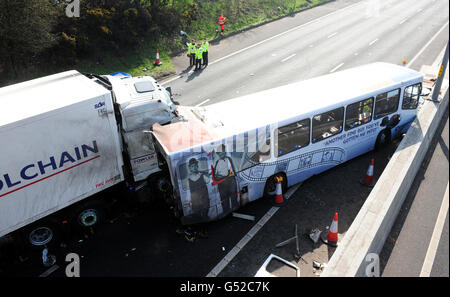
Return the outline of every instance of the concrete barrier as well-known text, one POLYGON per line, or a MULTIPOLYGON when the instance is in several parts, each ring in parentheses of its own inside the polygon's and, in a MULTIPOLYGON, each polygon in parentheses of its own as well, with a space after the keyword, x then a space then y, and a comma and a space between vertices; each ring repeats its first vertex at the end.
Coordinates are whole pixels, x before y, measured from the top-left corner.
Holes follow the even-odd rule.
POLYGON ((422 106, 415 120, 395 152, 369 196, 350 227, 321 275, 322 277, 365 276, 367 264, 371 263, 372 259, 366 259, 367 255, 371 253, 381 254, 380 253, 395 221, 402 205, 427 152, 431 141, 440 122, 448 107, 449 96, 447 87, 446 95, 442 97, 440 102, 426 101, 422 106))

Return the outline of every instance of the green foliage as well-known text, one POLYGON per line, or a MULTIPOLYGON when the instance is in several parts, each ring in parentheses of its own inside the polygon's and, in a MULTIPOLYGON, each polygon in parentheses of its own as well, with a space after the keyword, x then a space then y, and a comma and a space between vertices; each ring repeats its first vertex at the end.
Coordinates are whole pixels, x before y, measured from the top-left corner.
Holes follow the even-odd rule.
POLYGON ((34 60, 47 49, 53 46, 56 42, 55 36, 52 32, 54 21, 54 12, 53 8, 47 0, 16 0, 12 1, 0 0, 0 67, 9 77, 13 77, 23 73, 22 69, 29 67, 34 60))
POLYGON ((239 31, 266 21, 275 19, 305 8, 316 5, 327 0, 205 0, 201 1, 195 1, 199 7, 196 21, 189 24, 185 24, 184 30, 188 32, 196 39, 206 37, 211 39, 219 37, 217 31, 218 28, 218 16, 222 13, 227 19, 225 26, 225 34, 229 33, 239 31))
POLYGON ((179 35, 180 29, 188 33, 188 37, 198 40, 205 38, 211 40, 219 37, 218 26, 218 18, 221 13, 228 19, 225 25, 225 35, 262 23, 329 0, 80 0, 80 17, 68 18, 65 13, 67 2, 63 0, 0 0, 0 83, 5 74, 8 79, 16 78, 23 80, 65 70, 69 68, 87 72, 104 73, 123 71, 136 75, 148 74, 158 77, 174 72, 174 68, 170 61, 169 55, 184 49, 186 40, 179 35), (163 63, 160 67, 153 66, 157 47, 160 51, 160 58, 163 63))
POLYGON ((95 0, 85 0, 81 2, 80 18, 73 18, 61 17, 60 22, 61 34, 63 38, 62 42, 68 47, 72 47, 78 57, 84 56, 83 55, 107 51, 113 51, 117 54, 121 54, 123 48, 127 48, 135 46, 142 38, 146 38, 152 27, 151 6, 136 0, 121 0, 111 1, 103 3, 95 0))

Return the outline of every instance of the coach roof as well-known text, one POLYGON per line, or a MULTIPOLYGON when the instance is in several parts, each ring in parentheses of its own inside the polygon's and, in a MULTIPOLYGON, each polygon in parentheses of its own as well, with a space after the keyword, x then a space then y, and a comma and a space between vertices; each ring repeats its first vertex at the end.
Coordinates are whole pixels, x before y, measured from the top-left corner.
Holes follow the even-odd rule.
POLYGON ((204 113, 208 114, 208 118, 220 121, 224 125, 216 129, 222 130, 222 134, 235 134, 276 123, 331 106, 340 104, 344 105, 346 101, 370 94, 387 88, 398 87, 404 82, 421 79, 421 73, 405 67, 387 63, 377 62, 310 79, 232 99, 204 107, 204 113))

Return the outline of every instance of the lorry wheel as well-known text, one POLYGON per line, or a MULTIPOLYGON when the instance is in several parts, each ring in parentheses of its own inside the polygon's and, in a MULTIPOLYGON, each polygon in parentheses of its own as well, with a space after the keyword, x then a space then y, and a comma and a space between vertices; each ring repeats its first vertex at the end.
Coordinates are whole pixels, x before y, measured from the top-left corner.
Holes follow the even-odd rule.
POLYGON ((378 135, 375 144, 375 150, 377 151, 387 146, 390 142, 391 134, 389 129, 383 129, 378 135))
POLYGON ((47 222, 42 222, 44 223, 37 224, 27 229, 24 233, 26 242, 29 246, 34 247, 50 246, 54 244, 58 241, 59 237, 59 232, 58 228, 55 223, 47 222))
POLYGON ((101 207, 100 203, 87 203, 78 209, 77 214, 76 221, 81 228, 88 228, 97 226, 103 219, 103 211, 101 207))

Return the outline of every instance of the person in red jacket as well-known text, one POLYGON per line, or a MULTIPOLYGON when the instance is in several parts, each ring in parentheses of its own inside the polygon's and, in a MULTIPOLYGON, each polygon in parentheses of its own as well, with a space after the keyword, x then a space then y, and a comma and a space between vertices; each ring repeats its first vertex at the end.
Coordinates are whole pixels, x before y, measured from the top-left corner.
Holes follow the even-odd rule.
POLYGON ((224 14, 221 14, 218 19, 219 26, 221 30, 221 35, 224 35, 224 26, 227 19, 222 15, 224 14))

